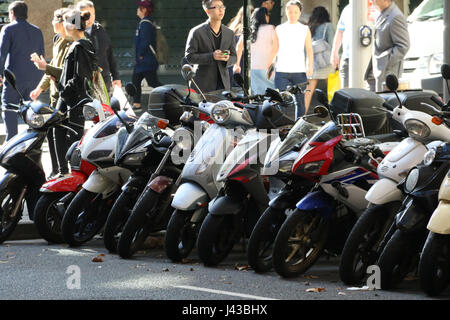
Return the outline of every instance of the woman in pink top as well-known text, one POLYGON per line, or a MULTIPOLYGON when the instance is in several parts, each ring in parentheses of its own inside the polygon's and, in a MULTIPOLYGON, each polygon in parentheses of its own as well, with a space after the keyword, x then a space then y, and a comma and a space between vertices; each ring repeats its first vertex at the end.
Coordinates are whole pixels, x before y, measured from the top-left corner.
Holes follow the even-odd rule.
MULTIPOLYGON (((267 78, 267 67, 273 47, 275 43, 275 26, 268 24, 269 16, 266 7, 260 7, 255 10, 252 16, 251 23, 251 74, 251 86, 252 94, 264 94, 267 88, 275 88, 273 77, 270 79, 267 78)), ((241 71, 240 64, 243 48, 243 40, 242 36, 238 43, 237 62, 234 68, 234 71, 240 73, 241 71)))

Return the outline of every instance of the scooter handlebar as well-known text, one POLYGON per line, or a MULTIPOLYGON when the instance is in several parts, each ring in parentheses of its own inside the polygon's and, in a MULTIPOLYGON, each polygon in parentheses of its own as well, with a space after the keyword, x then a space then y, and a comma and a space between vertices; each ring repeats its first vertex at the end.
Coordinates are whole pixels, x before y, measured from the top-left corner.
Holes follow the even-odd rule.
POLYGON ((440 107, 443 108, 445 107, 445 105, 440 99, 435 96, 431 96, 430 99, 440 107))

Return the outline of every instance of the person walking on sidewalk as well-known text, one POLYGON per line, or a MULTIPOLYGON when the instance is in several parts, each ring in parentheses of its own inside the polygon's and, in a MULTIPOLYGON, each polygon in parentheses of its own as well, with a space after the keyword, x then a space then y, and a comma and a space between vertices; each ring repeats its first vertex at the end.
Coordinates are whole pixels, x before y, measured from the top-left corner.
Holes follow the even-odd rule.
POLYGON ((145 78, 149 86, 154 88, 162 85, 158 79, 157 72, 159 65, 156 56, 156 28, 151 17, 154 11, 154 5, 150 0, 139 1, 138 4, 137 15, 141 20, 136 31, 136 33, 134 41, 136 53, 136 63, 132 77, 132 82, 135 86, 137 90, 136 94, 134 97, 134 109, 141 109, 141 97, 142 93, 141 84, 143 79, 145 78))
POLYGON ((82 12, 87 10, 90 14, 90 18, 86 23, 86 31, 87 38, 93 43, 97 56, 98 64, 102 70, 102 76, 105 82, 105 84, 109 92, 115 86, 121 87, 122 85, 116 61, 114 55, 111 41, 106 31, 100 23, 96 21, 95 8, 92 1, 83 0, 77 3, 77 9, 82 12))
POLYGON ((205 12, 208 16, 208 20, 190 30, 186 44, 185 55, 184 60, 191 64, 198 65, 196 75, 194 79, 200 90, 207 92, 224 89, 231 90, 230 83, 230 77, 228 69, 236 63, 236 45, 235 36, 232 30, 222 24, 226 8, 222 0, 203 0, 202 5, 205 12))
MULTIPOLYGON (((50 78, 55 77, 50 74, 51 66, 62 69, 64 60, 73 41, 71 37, 67 35, 64 26, 64 15, 70 10, 66 8, 62 8, 54 11, 54 17, 52 21, 53 28, 56 35, 53 40, 53 56, 51 62, 48 64, 42 64, 42 68, 45 72, 45 74, 38 85, 30 94, 30 98, 34 101, 44 92, 50 89, 50 105, 55 109, 59 98, 59 92, 55 82, 50 78)), ((49 178, 50 179, 59 174, 58 163, 56 153, 54 137, 54 129, 48 130, 47 138, 49 147, 49 151, 52 165, 52 171, 49 178)), ((39 59, 32 58, 32 60, 39 69, 39 59)))
MULTIPOLYGON (((277 58, 276 62, 275 85, 277 89, 284 90, 288 87, 302 83, 307 82, 307 77, 311 77, 313 73, 314 58, 313 54, 311 33, 308 27, 299 22, 303 7, 302 3, 297 0, 291 0, 286 5, 286 13, 288 21, 276 27, 276 38, 275 45, 270 58, 267 70, 272 70, 271 63, 277 58), (309 63, 306 66, 306 57, 309 63)), ((296 94, 297 106, 297 110, 287 110, 291 114, 295 111, 295 117, 296 119, 306 114, 304 94, 296 94)))
POLYGON ((372 57, 366 72, 365 77, 369 84, 370 90, 379 92, 384 90, 383 85, 388 74, 393 74, 400 78, 403 71, 403 60, 410 47, 410 40, 406 18, 396 4, 391 0, 373 0, 380 13, 376 21, 375 28, 375 34, 372 57))
MULTIPOLYGON (((0 35, 0 75, 3 75, 3 71, 6 69, 13 71, 17 80, 17 88, 24 97, 28 97, 33 89, 37 86, 43 75, 42 71, 35 68, 30 58, 33 53, 43 57, 45 53, 43 36, 41 31, 38 27, 31 24, 26 21, 28 14, 28 7, 24 1, 15 1, 8 6, 10 23, 2 28, 0 35)), ((6 140, 8 141, 18 133, 18 118, 17 113, 9 111, 4 111, 4 119, 6 127, 6 140)), ((2 98, 2 105, 4 106, 10 103, 15 104, 19 103, 20 97, 18 93, 6 82, 3 87, 2 98)), ((0 77, 0 86, 2 80, 0 77)))

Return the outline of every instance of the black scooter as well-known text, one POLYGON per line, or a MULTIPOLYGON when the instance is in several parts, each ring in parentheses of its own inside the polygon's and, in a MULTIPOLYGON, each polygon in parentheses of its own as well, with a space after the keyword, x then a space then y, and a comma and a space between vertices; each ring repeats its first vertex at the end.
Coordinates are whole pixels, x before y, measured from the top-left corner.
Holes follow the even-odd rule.
MULTIPOLYGON (((40 196, 39 189, 46 180, 41 160, 42 152, 42 145, 47 135, 48 129, 54 127, 61 127, 78 134, 75 130, 62 124, 68 114, 55 109, 44 103, 38 101, 25 104, 22 94, 17 90, 15 74, 8 70, 4 70, 4 79, 18 92, 21 98, 18 105, 9 104, 4 108, 9 111, 17 112, 29 126, 27 130, 17 135, 7 142, 0 151, 0 165, 6 169, 5 175, 1 178, 0 185, 0 243, 4 242, 11 235, 22 216, 25 202, 29 213, 30 219, 33 220, 33 214, 36 203, 40 196)), ((88 103, 90 99, 86 98, 79 102, 73 109, 88 103)))

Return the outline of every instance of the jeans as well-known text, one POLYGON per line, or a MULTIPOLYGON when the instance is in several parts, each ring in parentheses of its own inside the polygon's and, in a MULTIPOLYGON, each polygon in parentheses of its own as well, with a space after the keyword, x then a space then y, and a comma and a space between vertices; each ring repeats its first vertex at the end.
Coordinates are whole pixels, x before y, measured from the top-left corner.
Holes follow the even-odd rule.
MULTIPOLYGON (((293 86, 307 81, 306 73, 289 73, 275 72, 275 88, 281 90, 285 90, 289 86, 293 86)), ((295 119, 297 119, 305 114, 305 107, 304 94, 300 93, 296 94, 297 106, 295 113, 295 119)))
POLYGON ((263 94, 265 93, 267 88, 275 88, 275 84, 273 78, 269 80, 267 79, 266 70, 260 69, 252 69, 251 72, 251 87, 252 95, 263 94))
POLYGON ((141 103, 141 97, 142 93, 141 84, 143 79, 145 78, 149 86, 153 87, 154 88, 158 87, 162 85, 159 81, 157 75, 157 70, 152 70, 154 71, 148 71, 140 73, 133 72, 132 78, 132 82, 136 88, 136 95, 134 98, 134 103, 141 103))

